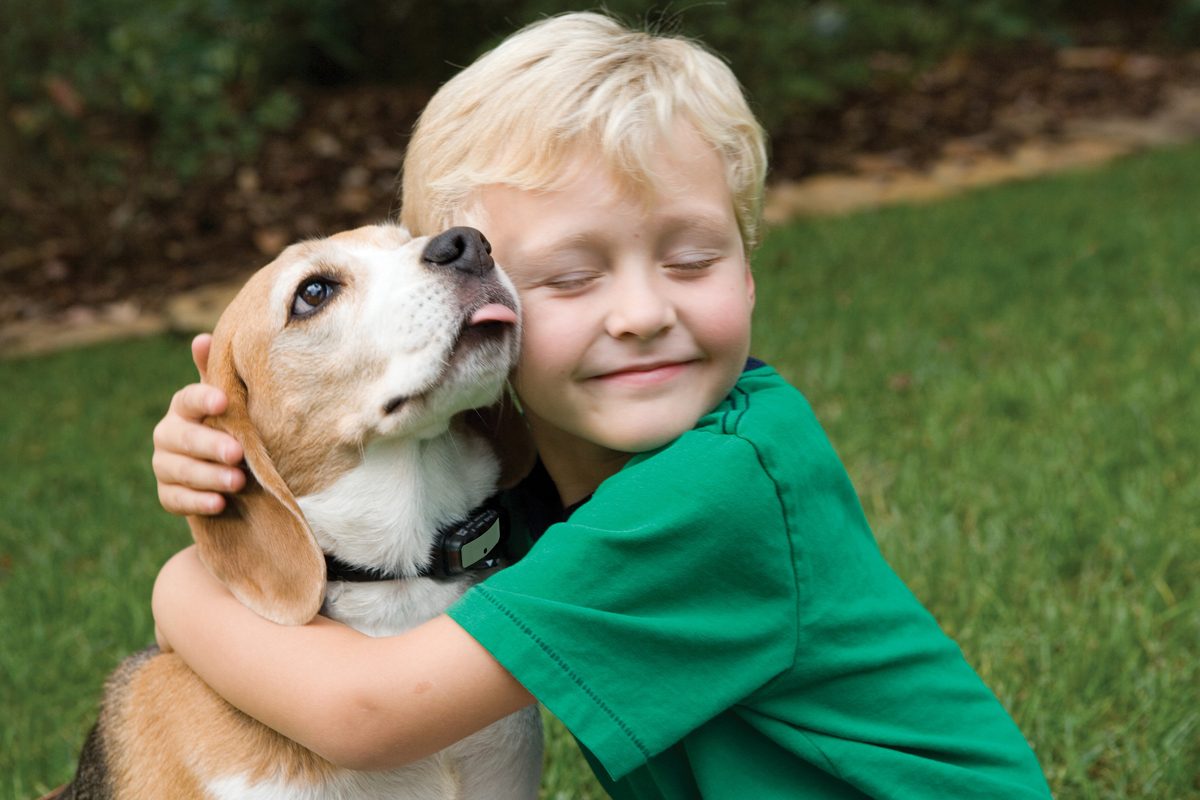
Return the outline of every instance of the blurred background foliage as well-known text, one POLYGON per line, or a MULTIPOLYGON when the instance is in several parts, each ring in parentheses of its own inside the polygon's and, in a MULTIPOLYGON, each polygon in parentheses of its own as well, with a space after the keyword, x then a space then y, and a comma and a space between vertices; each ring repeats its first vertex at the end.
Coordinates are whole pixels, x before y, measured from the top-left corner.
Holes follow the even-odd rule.
MULTIPOLYGON (((289 130, 299 116, 305 88, 379 84, 404 85, 427 93, 517 26, 542 16, 597 5, 556 0, 357 0, 89 0, 6 0, 0 8, 0 174, 35 185, 52 180, 57 191, 123 186, 133 175, 225 176, 254 158, 266 134, 289 130)), ((953 51, 1070 44, 1085 34, 1092 42, 1187 47, 1200 43, 1200 0, 1148 0, 1134 4, 1111 0, 734 0, 656 5, 628 0, 608 0, 604 7, 627 21, 698 37, 732 63, 769 131, 783 130, 788 122, 836 104, 850 93, 887 81, 902 83, 953 51)))

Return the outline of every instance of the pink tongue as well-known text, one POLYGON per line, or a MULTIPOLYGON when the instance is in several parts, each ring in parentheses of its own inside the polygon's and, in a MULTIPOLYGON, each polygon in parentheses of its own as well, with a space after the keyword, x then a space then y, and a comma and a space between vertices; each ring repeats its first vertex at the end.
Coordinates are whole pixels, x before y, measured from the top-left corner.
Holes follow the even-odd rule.
POLYGON ((513 310, 501 304, 492 303, 484 306, 474 312, 469 321, 468 325, 478 325, 488 323, 500 323, 517 324, 517 316, 513 310))

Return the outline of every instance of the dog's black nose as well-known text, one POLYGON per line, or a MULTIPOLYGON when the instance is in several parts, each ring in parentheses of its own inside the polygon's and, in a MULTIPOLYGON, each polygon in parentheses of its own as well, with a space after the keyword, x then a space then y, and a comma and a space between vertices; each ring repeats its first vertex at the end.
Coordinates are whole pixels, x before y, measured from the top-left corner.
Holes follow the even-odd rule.
POLYGON ((482 276, 494 268, 494 261, 491 256, 491 245, 479 230, 463 226, 451 228, 429 240, 422 255, 423 260, 433 266, 455 269, 476 276, 482 276))

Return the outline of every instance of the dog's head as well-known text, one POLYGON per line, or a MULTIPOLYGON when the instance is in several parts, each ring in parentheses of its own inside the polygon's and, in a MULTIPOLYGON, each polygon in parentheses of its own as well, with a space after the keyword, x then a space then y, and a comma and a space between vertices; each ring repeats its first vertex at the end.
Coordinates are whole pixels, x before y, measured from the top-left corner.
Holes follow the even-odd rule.
MULTIPOLYGON (((208 422, 242 442, 248 474, 248 487, 229 500, 221 516, 188 518, 202 559, 241 601, 266 618, 289 625, 306 622, 318 612, 324 595, 324 558, 295 499, 330 485, 361 460, 364 449, 374 439, 399 436, 425 438, 444 434, 458 412, 497 403, 520 346, 516 295, 504 274, 494 267, 486 240, 471 228, 454 228, 435 237, 413 239, 403 228, 381 224, 291 246, 251 278, 221 316, 215 330, 206 379, 228 394, 229 410, 208 422)), ((499 426, 503 416, 494 411, 485 420, 499 426)))

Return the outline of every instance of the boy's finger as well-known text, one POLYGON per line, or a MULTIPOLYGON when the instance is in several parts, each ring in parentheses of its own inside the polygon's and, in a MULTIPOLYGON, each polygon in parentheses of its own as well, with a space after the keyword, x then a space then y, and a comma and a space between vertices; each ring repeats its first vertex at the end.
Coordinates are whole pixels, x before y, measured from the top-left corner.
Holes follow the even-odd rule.
POLYGON ((163 508, 170 513, 181 516, 188 515, 197 515, 204 516, 218 514, 225 508, 225 498, 221 495, 216 493, 192 491, 183 486, 159 484, 159 501, 163 508))
POLYGON ((169 414, 154 427, 153 436, 154 452, 189 457, 202 461, 230 465, 238 465, 245 455, 240 443, 228 434, 196 422, 191 422, 174 414, 169 414))
POLYGON ((212 335, 207 333, 196 335, 191 344, 191 350, 194 363, 196 366, 202 382, 207 380, 207 364, 211 348, 212 339, 212 335))
POLYGON ((245 474, 238 468, 213 463, 166 451, 156 451, 152 458, 152 465, 155 476, 161 486, 179 486, 196 492, 235 493, 245 487, 245 474))
POLYGON ((228 399, 223 391, 215 387, 200 383, 190 384, 179 390, 173 395, 169 409, 170 413, 176 414, 189 422, 200 423, 205 417, 217 415, 224 412, 228 404, 228 399))

